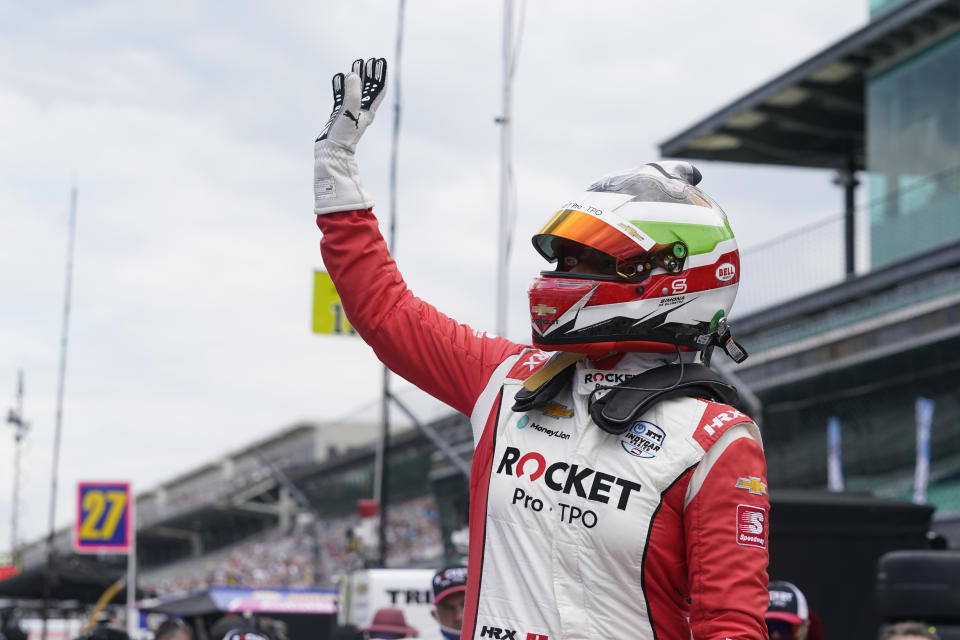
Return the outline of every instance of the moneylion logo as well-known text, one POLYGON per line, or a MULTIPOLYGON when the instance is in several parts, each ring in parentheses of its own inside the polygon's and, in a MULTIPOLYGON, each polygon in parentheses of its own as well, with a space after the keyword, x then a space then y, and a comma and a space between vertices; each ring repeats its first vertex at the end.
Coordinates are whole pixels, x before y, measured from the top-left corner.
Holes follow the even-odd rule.
POLYGON ((590 468, 564 462, 549 463, 541 453, 534 451, 524 453, 516 447, 506 447, 495 473, 511 476, 521 477, 526 473, 529 480, 535 482, 541 479, 548 489, 565 494, 573 494, 590 501, 608 504, 613 498, 619 510, 626 510, 632 493, 642 488, 639 483, 590 468))

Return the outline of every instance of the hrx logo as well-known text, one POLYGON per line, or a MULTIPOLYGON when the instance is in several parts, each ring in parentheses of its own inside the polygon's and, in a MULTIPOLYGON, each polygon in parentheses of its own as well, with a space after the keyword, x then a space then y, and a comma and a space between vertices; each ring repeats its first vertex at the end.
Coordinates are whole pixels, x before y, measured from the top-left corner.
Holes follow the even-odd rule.
MULTIPOLYGON (((480 636, 481 637, 491 638, 495 640, 517 640, 516 630, 494 627, 490 627, 483 625, 480 636)), ((524 640, 549 640, 548 636, 544 634, 532 633, 527 633, 524 640)))
POLYGON ((716 430, 722 428, 724 424, 732 421, 738 418, 746 418, 747 416, 739 411, 731 408, 730 410, 717 414, 710 423, 707 423, 701 426, 709 435, 713 436, 716 430))

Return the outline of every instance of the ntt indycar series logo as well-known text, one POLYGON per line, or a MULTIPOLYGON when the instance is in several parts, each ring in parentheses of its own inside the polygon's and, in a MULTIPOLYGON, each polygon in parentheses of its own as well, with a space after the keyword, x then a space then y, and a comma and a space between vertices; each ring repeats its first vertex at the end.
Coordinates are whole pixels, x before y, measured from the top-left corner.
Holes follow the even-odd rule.
POLYGON ((525 475, 532 482, 542 482, 549 490, 569 495, 575 495, 590 501, 605 504, 615 504, 618 510, 626 510, 632 493, 641 489, 641 484, 590 468, 564 462, 548 462, 543 455, 536 451, 524 452, 515 447, 506 447, 495 473, 510 476, 521 477, 525 475))
POLYGON ((640 458, 654 458, 661 449, 666 439, 666 434, 661 428, 649 422, 640 422, 634 424, 621 440, 621 444, 626 452, 633 456, 640 458))

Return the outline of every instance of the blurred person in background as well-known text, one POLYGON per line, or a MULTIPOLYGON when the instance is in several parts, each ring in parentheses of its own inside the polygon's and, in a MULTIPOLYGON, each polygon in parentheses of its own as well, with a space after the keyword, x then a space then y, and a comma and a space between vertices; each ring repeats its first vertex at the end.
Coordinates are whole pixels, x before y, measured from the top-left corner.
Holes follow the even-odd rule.
POLYGON ((338 625, 334 630, 331 636, 331 640, 366 640, 364 633, 360 631, 354 624, 347 624, 345 625, 338 625))
POLYGON ((392 607, 385 607, 376 611, 370 625, 358 628, 359 631, 364 633, 366 638, 373 639, 386 639, 390 640, 404 638, 415 638, 419 636, 418 629, 407 624, 402 610, 392 607))
POLYGON ((888 625, 883 627, 879 636, 879 640, 939 640, 939 636, 930 628, 930 626, 918 621, 906 621, 888 625))
MULTIPOLYGON (((725 212, 697 187, 702 174, 688 162, 651 163, 600 178, 585 191, 567 197, 533 240, 535 250, 555 266, 536 277, 529 291, 532 347, 459 324, 409 292, 382 238, 356 163, 356 146, 386 94, 387 62, 373 57, 333 76, 333 111, 315 142, 314 213, 322 234, 321 252, 351 324, 391 370, 472 419, 475 449, 472 465, 469 564, 462 638, 723 638, 760 638, 766 634, 768 501, 765 462, 759 430, 751 419, 733 407, 737 391, 706 366, 716 347, 740 363, 747 354, 732 338, 727 321, 739 280, 739 252, 725 212)), ((452 238, 436 253, 476 261, 477 238, 452 238)), ((463 205, 450 193, 449 215, 462 215, 463 205)), ((615 86, 594 98, 615 100, 615 86)), ((489 221, 477 220, 477 234, 491 228, 489 221)), ((459 69, 437 69, 436 80, 459 69)))
POLYGON ((129 636, 125 630, 112 626, 117 623, 115 614, 108 610, 101 610, 96 614, 94 627, 83 637, 89 640, 129 640, 129 636))
POLYGON ((810 613, 806 598, 802 591, 792 583, 785 581, 771 581, 768 586, 769 596, 769 605, 765 617, 767 627, 770 640, 788 639, 793 640, 808 640, 808 633, 810 629, 810 613))
POLYGON ((168 618, 156 628, 154 636, 155 640, 192 640, 193 636, 192 630, 189 625, 179 618, 168 618))
POLYGON ((467 568, 463 566, 453 566, 442 569, 435 574, 432 580, 432 589, 434 609, 431 613, 438 623, 441 636, 446 640, 459 640, 461 636, 467 583, 467 568))
POLYGON ((220 638, 213 638, 210 640, 276 640, 269 634, 252 621, 229 630, 220 638))
POLYGON ((221 618, 211 627, 210 640, 277 640, 268 630, 264 629, 260 619, 246 611, 243 615, 229 614, 221 618))
POLYGON ((5 610, 0 616, 0 637, 6 640, 28 640, 27 633, 21 628, 18 617, 15 615, 14 610, 5 610))
POLYGON ((208 635, 211 640, 222 640, 227 633, 234 629, 244 627, 247 623, 247 619, 242 616, 235 614, 227 614, 216 620, 211 626, 208 635))

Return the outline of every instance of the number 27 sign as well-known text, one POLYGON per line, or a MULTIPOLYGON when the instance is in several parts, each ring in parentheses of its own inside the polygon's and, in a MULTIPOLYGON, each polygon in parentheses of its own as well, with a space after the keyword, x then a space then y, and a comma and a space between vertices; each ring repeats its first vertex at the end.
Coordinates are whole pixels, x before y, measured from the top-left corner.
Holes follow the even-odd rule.
POLYGON ((74 550, 80 553, 105 553, 122 554, 129 553, 132 547, 132 499, 129 482, 79 482, 77 490, 77 515, 74 532, 74 550))

